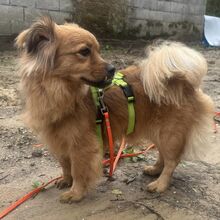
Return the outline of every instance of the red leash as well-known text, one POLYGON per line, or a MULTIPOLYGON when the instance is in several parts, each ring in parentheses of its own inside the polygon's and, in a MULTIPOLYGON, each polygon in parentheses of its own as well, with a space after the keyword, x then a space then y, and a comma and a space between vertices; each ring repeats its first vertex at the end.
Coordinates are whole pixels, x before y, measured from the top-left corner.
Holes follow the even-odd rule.
POLYGON ((8 207, 0 213, 0 219, 2 219, 4 217, 16 208, 21 204, 23 203, 35 195, 36 195, 41 191, 47 186, 53 182, 57 181, 58 180, 63 177, 57 177, 57 178, 50 180, 48 183, 44 184, 41 186, 33 190, 27 194, 26 195, 15 202, 13 203, 8 207))
POLYGON ((121 145, 118 152, 113 164, 113 173, 115 171, 117 164, 121 156, 122 152, 125 147, 125 138, 123 138, 122 141, 121 145))
MULTIPOLYGON (((146 154, 149 150, 155 147, 154 143, 153 145, 152 143, 148 148, 142 151, 135 153, 121 154, 119 158, 135 157, 142 154, 146 154)), ((110 163, 110 159, 106 159, 102 161, 103 165, 106 165, 110 163)), ((121 144, 120 148, 123 147, 123 149, 126 147, 121 144)), ((115 161, 116 157, 116 155, 114 158, 115 161)))
POLYGON ((109 176, 112 176, 113 175, 114 159, 114 146, 112 132, 109 119, 109 113, 107 112, 102 113, 104 114, 106 126, 108 139, 109 145, 110 161, 110 167, 109 176))

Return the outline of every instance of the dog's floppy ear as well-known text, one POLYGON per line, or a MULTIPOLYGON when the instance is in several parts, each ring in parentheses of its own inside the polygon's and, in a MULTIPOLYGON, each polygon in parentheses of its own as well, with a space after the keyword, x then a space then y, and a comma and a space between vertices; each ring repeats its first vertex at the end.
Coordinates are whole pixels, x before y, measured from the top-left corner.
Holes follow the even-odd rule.
POLYGON ((41 68, 41 71, 46 72, 51 69, 54 65, 54 61, 56 53, 57 47, 57 40, 55 30, 55 24, 52 20, 51 18, 46 16, 47 17, 43 17, 37 21, 28 29, 19 34, 16 40, 16 44, 18 48, 23 49, 24 49, 26 53, 36 61, 36 67, 37 69, 41 68))

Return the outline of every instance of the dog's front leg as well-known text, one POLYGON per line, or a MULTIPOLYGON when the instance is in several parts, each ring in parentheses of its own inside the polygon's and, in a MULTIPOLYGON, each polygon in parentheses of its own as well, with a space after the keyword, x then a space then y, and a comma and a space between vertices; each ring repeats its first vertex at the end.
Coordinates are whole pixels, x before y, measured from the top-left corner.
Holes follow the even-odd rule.
POLYGON ((82 146, 73 146, 71 149, 70 155, 71 161, 71 173, 73 180, 73 184, 70 190, 66 192, 61 195, 60 200, 63 203, 70 203, 74 202, 79 201, 86 195, 88 191, 96 181, 101 175, 102 167, 101 160, 102 156, 100 152, 100 148, 98 143, 96 137, 93 138, 92 139, 90 135, 90 140, 82 140, 81 142, 82 146))
POLYGON ((61 189, 65 188, 70 187, 72 186, 73 180, 71 173, 71 162, 69 157, 67 156, 63 157, 63 156, 59 158, 59 162, 62 168, 63 175, 62 179, 58 180, 56 184, 57 188, 61 189))

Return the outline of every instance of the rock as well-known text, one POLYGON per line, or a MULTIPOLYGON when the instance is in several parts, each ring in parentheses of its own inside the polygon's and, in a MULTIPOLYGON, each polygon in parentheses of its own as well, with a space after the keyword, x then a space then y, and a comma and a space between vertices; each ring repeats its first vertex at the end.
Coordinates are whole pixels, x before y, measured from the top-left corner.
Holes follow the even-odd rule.
POLYGON ((116 178, 112 176, 110 177, 108 177, 108 181, 112 182, 116 180, 116 178))
POLYGON ((9 144, 5 146, 9 149, 13 147, 13 145, 11 144, 9 144))
POLYGON ((42 157, 43 153, 41 149, 37 149, 32 152, 32 157, 42 157))
POLYGON ((207 62, 210 64, 215 64, 215 60, 211 60, 207 62))
POLYGON ((35 166, 35 163, 33 162, 31 163, 30 164, 31 167, 35 166))

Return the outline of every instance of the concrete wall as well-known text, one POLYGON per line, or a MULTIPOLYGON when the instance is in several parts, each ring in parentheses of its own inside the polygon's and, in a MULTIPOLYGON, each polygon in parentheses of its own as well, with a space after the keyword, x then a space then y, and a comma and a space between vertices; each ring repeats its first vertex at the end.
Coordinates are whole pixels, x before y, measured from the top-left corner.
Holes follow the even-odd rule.
POLYGON ((138 35, 143 36, 154 36, 161 35, 170 36, 175 36, 178 38, 183 37, 187 35, 191 35, 191 37, 200 37, 203 30, 204 16, 206 9, 206 0, 131 0, 128 1, 130 9, 129 16, 129 21, 130 27, 139 27, 140 31, 138 35))
POLYGON ((42 15, 48 14, 59 23, 63 23, 65 19, 66 20, 72 20, 72 16, 73 6, 71 0, 0 0, 0 35, 11 35, 16 34, 30 25, 33 21, 33 20, 42 15))
POLYGON ((62 23, 66 20, 72 20, 87 28, 101 37, 129 38, 136 37, 153 38, 159 36, 178 38, 190 36, 190 38, 200 38, 203 28, 203 15, 205 14, 206 4, 206 0, 0 0, 0 35, 9 35, 16 34, 30 25, 35 18, 45 14, 51 15, 57 23, 62 23))

